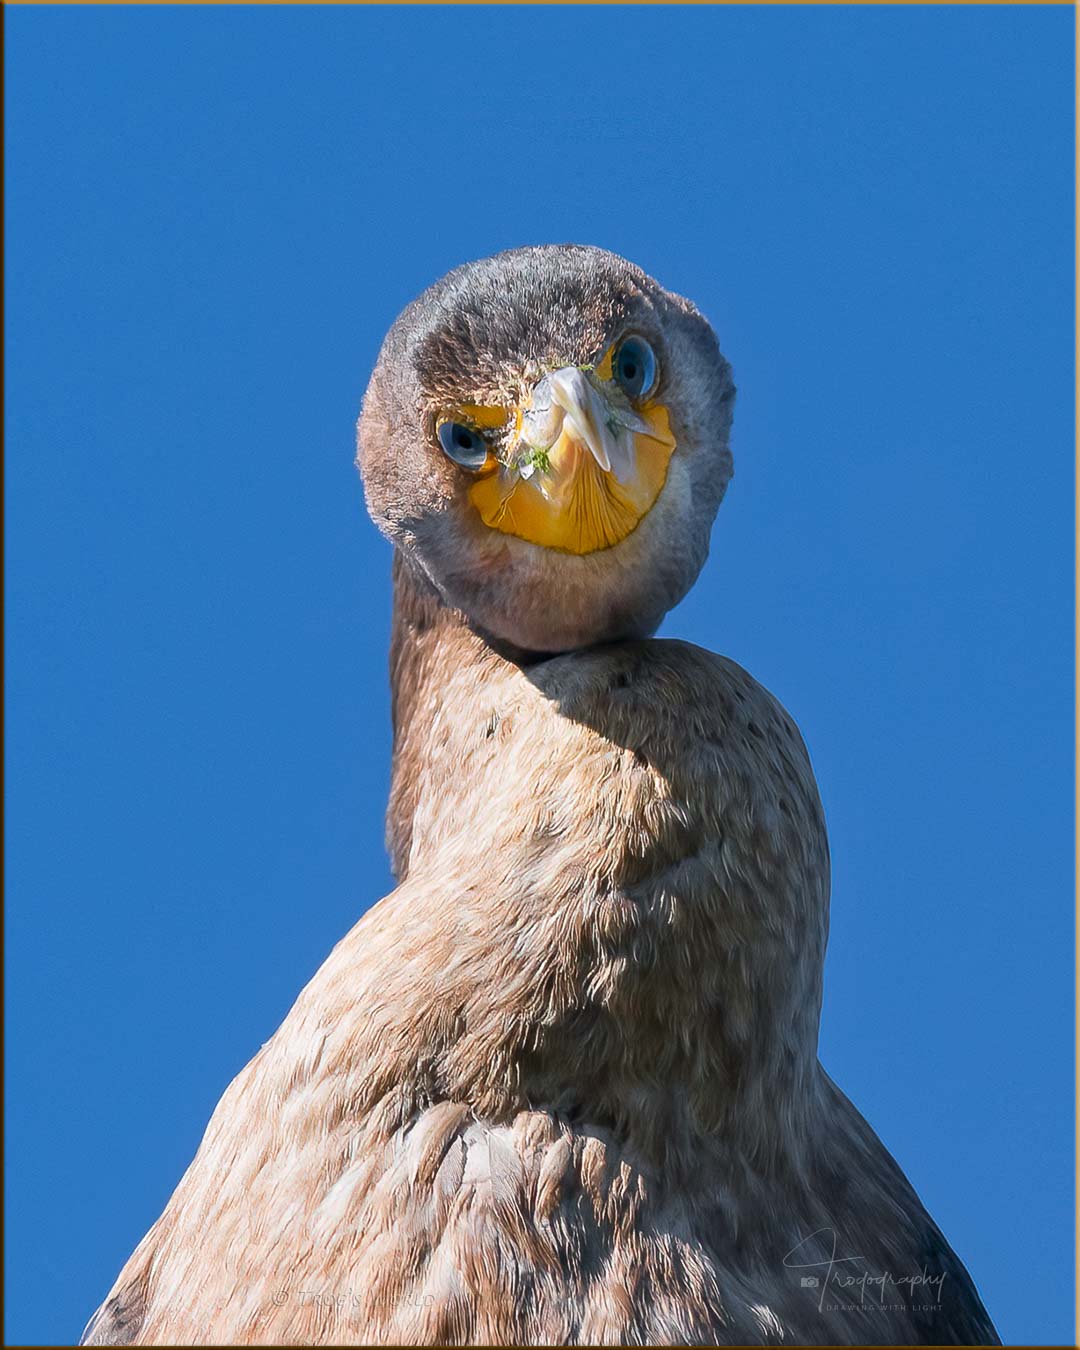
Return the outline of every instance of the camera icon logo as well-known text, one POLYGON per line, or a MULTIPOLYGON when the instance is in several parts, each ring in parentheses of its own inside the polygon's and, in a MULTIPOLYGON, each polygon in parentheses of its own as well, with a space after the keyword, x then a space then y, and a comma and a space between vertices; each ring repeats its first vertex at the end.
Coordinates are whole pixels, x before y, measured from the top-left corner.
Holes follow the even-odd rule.
POLYGON ((818 1277, 812 1276, 802 1276, 800 1282, 802 1288, 815 1288, 819 1287, 820 1282, 818 1277))

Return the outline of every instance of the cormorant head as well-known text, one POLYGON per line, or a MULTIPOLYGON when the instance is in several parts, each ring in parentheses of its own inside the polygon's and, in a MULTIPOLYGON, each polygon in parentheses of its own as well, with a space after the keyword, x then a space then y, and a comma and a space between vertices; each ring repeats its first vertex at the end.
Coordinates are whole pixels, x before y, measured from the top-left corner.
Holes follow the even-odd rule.
POLYGON ((477 628, 521 650, 553 652, 650 633, 693 584, 707 556, 710 529, 733 469, 728 443, 735 386, 712 329, 690 302, 667 291, 625 259, 592 246, 523 247, 454 269, 406 308, 388 333, 368 388, 359 425, 359 460, 371 517, 452 608, 462 611, 477 628))

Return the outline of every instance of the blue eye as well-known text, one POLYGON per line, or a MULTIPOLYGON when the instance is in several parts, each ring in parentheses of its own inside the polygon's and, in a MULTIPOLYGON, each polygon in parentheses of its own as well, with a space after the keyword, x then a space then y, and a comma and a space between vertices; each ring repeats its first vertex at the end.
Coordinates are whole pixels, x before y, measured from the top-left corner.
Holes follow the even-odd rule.
POLYGON ((613 372, 616 380, 630 397, 641 397, 650 393, 656 384, 657 374, 657 363, 655 355, 649 344, 640 336, 628 336, 619 346, 613 362, 613 372))
POLYGON ((485 466, 490 449, 483 437, 475 430, 461 423, 444 421, 436 428, 441 449, 453 461, 466 469, 477 470, 485 466))

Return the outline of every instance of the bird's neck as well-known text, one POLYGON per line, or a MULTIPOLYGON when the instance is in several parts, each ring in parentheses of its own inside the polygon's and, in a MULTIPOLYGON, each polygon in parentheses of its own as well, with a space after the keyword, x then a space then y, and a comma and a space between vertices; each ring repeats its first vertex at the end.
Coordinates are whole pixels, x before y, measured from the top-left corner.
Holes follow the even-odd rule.
MULTIPOLYGON (((454 952, 454 977, 447 977, 445 1016, 468 1029, 475 1073, 443 1086, 485 1114, 511 1113, 539 1100, 632 1130, 650 1153, 670 1155, 694 1131, 725 1139, 737 1155, 781 1162, 807 1137, 818 1075, 816 1048, 827 880, 793 881, 748 892, 739 871, 738 844, 715 819, 715 778, 699 780, 684 748, 660 683, 655 701, 639 687, 675 658, 672 644, 630 643, 530 664, 501 654, 398 558, 391 657, 395 755, 386 832, 396 874, 440 907, 432 927, 454 952), (628 721, 619 708, 619 686, 634 689, 638 704, 628 721), (731 868, 736 891, 725 897, 723 878, 731 868), (639 747, 653 734, 653 758, 639 747)), ((768 878, 773 847, 778 871, 803 866, 803 826, 780 814, 777 837, 747 836, 748 867, 768 878)), ((814 844, 816 792, 807 794, 805 833, 814 844)), ((730 815, 733 833, 759 809, 750 801, 730 815)), ((729 781, 741 781, 741 762, 732 761, 729 781)), ((465 1056, 450 1051, 447 1063, 460 1066, 465 1056)))
POLYGON ((390 656, 393 738, 391 787, 386 820, 386 838, 394 874, 401 881, 407 876, 414 840, 414 825, 421 787, 431 788, 436 735, 453 738, 464 719, 465 710, 449 703, 446 696, 452 685, 451 675, 467 669, 475 672, 477 688, 508 667, 511 663, 468 623, 464 615, 446 606, 428 581, 395 550, 393 565, 393 608, 390 656))

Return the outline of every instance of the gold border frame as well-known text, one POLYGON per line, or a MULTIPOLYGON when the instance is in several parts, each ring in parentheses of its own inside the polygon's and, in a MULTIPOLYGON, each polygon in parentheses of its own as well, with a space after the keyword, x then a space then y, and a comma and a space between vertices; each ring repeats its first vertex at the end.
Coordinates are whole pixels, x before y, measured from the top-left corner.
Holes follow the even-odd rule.
POLYGON ((2 0, 3 6, 42 5, 102 4, 141 7, 153 5, 198 4, 206 6, 217 5, 291 5, 314 4, 379 6, 388 4, 457 6, 462 4, 473 5, 489 5, 560 4, 564 5, 591 4, 609 5, 648 4, 658 7, 670 4, 685 5, 807 5, 836 4, 858 7, 873 5, 1006 6, 1028 5, 1057 6, 1075 6, 1076 0, 2 0))
MULTIPOLYGON (((1074 1275, 1080 1274, 1080 659, 1080 534, 1076 533, 1080 518, 1080 299, 1080 176, 1075 155, 1080 141, 1080 15, 1074 15, 1074 492, 1074 987, 1074 1275)), ((368 5, 391 4, 432 5, 582 4, 623 5, 629 4, 756 5, 801 5, 824 4, 860 7, 879 5, 995 5, 1071 6, 1076 10, 1076 0, 0 0, 3 9, 16 6, 98 4, 138 7, 181 4, 218 5, 368 5)), ((1074 1278, 1074 1347, 1080 1347, 1080 1293, 1074 1278)))

